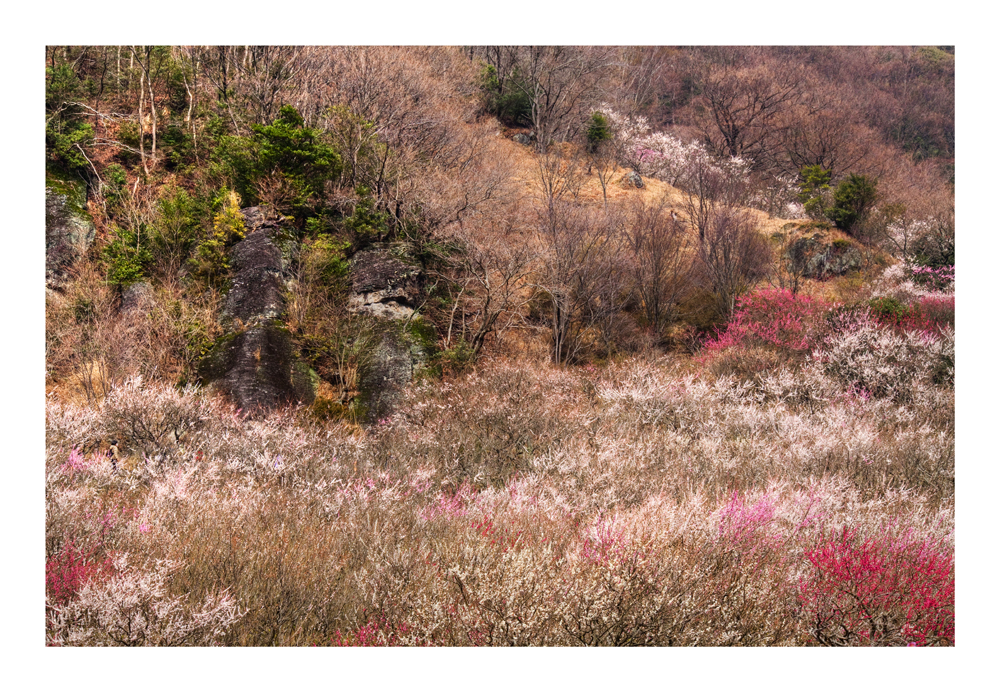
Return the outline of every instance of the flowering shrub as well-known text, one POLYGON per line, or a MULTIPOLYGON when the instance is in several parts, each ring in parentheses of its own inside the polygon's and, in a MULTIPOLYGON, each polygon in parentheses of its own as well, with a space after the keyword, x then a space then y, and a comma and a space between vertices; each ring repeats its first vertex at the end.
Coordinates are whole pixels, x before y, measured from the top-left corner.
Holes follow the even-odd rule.
POLYGON ((736 309, 728 324, 703 346, 708 353, 718 352, 725 349, 752 346, 767 346, 789 352, 806 352, 814 346, 825 325, 823 318, 834 307, 824 301, 801 294, 797 295, 786 289, 767 289, 739 298, 736 309))
POLYGON ((929 295, 919 297, 912 305, 904 305, 895 298, 889 297, 881 297, 869 301, 872 317, 880 324, 900 332, 921 332, 933 338, 945 326, 954 326, 954 296, 940 296, 929 295))
POLYGON ((857 645, 954 645, 955 591, 954 556, 929 542, 894 539, 884 533, 874 538, 861 539, 856 530, 844 528, 839 533, 825 536, 820 543, 805 553, 812 570, 800 581, 800 596, 811 632, 820 643, 834 646, 857 645))
MULTIPOLYGON (((47 641, 51 644, 410 645, 774 645, 818 643, 814 618, 831 592, 827 584, 807 555, 830 540, 823 527, 850 526, 860 536, 883 536, 881 526, 892 526, 892 546, 927 545, 947 561, 954 522, 954 394, 919 367, 904 401, 895 393, 877 397, 826 371, 818 356, 807 368, 776 367, 753 382, 709 376, 685 358, 631 359, 603 368, 570 368, 502 362, 446 382, 413 385, 395 415, 366 431, 343 423, 320 425, 296 411, 252 421, 198 392, 178 392, 179 401, 147 395, 136 419, 156 421, 170 407, 199 411, 198 423, 169 445, 172 464, 114 473, 104 457, 73 452, 73 435, 106 428, 118 409, 49 405, 51 441, 46 457, 47 641), (147 557, 144 565, 129 563, 127 554, 147 557)), ((747 331, 732 354, 758 347, 776 353, 810 337, 816 354, 839 355, 830 342, 859 327, 853 322, 820 319, 812 304, 778 294, 768 301, 747 300, 748 316, 779 316, 776 304, 803 316, 801 329, 747 331), (843 334, 811 336, 810 319, 817 330, 843 328, 843 334)), ((908 642, 949 643, 946 629, 908 612, 890 584, 877 592, 908 642)), ((905 357, 936 363, 953 351, 953 332, 945 331, 905 357)), ((926 572, 934 566, 902 546, 885 554, 926 572)), ((868 320, 877 337, 904 338, 868 320)))
MULTIPOLYGON (((845 386, 869 396, 888 398, 903 401, 911 398, 914 386, 920 381, 927 379, 942 367, 942 358, 947 357, 947 334, 936 336, 926 332, 908 331, 897 333, 884 328, 866 311, 855 311, 842 314, 834 318, 835 332, 826 337, 821 348, 813 352, 811 359, 823 372, 845 386)), ((953 366, 953 350, 951 360, 953 366)))
POLYGON ((930 295, 921 297, 919 303, 919 312, 925 319, 936 327, 941 328, 946 325, 954 328, 955 324, 955 296, 936 296, 930 295))
POLYGON ((120 439, 125 445, 150 456, 158 456, 161 460, 169 455, 172 444, 198 425, 205 415, 203 403, 194 387, 188 386, 182 391, 160 384, 145 386, 139 376, 130 379, 110 393, 102 404, 105 423, 105 437, 120 439))
POLYGON ((725 173, 733 177, 744 178, 749 175, 749 164, 739 157, 720 159, 712 156, 701 143, 694 141, 687 143, 665 132, 652 132, 647 120, 641 116, 628 117, 603 104, 600 110, 610 121, 623 158, 622 163, 635 169, 645 176, 658 178, 679 189, 689 189, 695 168, 699 164, 708 165, 715 173, 725 173))
POLYGON ((46 596, 49 603, 56 605, 63 605, 75 597, 80 590, 87 582, 109 577, 115 573, 112 558, 97 559, 93 548, 85 553, 72 542, 68 542, 59 553, 47 559, 45 568, 46 578, 46 596))
POLYGON ((928 270, 909 263, 902 262, 886 268, 870 289, 873 298, 890 297, 905 305, 913 305, 925 297, 943 298, 954 297, 954 273, 946 268, 942 270, 928 270))
POLYGON ((947 266, 936 268, 923 266, 911 265, 910 271, 914 281, 919 285, 923 286, 931 290, 942 292, 950 291, 954 291, 955 275, 955 270, 954 266, 947 266))
POLYGON ((127 554, 114 559, 114 575, 98 583, 92 580, 85 583, 79 590, 76 598, 64 604, 50 603, 51 618, 46 641, 50 645, 107 646, 147 646, 210 645, 217 642, 227 628, 242 617, 229 595, 224 593, 209 595, 199 606, 187 607, 184 598, 168 596, 167 579, 180 565, 160 560, 150 572, 144 572, 129 566, 127 554))
POLYGON ((397 626, 391 625, 383 615, 374 618, 364 625, 351 632, 343 635, 338 629, 330 643, 334 647, 376 647, 397 646, 401 644, 398 632, 405 635, 409 629, 405 624, 397 626))

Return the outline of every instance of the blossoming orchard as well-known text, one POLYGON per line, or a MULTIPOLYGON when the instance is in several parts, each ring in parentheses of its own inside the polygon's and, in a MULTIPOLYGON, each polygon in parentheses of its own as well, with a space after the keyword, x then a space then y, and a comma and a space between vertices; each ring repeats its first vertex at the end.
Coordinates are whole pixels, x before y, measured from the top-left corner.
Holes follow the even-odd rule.
POLYGON ((955 465, 954 54, 940 47, 832 49, 579 47, 59 47, 46 51, 46 259, 45 643, 49 646, 306 646, 329 647, 587 646, 952 647, 956 644, 955 465), (902 76, 922 85, 919 100, 901 88, 902 76))

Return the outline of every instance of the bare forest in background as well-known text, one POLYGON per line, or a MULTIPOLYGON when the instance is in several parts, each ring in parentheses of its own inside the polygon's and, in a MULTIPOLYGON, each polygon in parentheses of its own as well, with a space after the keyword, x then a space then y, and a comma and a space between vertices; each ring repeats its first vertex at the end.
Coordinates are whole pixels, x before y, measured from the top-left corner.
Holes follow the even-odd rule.
POLYGON ((50 645, 954 645, 955 52, 953 47, 555 47, 50 46, 46 50, 46 642, 50 645), (263 372, 277 352, 289 394, 273 411, 240 410, 228 354, 265 332, 278 345, 248 350, 246 371, 263 372))

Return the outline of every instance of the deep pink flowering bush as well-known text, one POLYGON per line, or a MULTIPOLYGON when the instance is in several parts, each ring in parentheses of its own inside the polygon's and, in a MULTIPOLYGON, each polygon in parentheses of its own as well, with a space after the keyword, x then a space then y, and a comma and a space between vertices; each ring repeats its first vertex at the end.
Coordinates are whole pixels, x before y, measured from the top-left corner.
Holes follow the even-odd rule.
POLYGON ((881 325, 900 333, 910 332, 921 333, 934 339, 944 327, 954 327, 954 318, 955 300, 954 295, 925 295, 917 297, 911 304, 904 304, 893 298, 877 298, 869 302, 871 316, 881 325))
POLYGON ((824 318, 835 306, 821 299, 794 293, 786 289, 766 289, 739 299, 734 313, 728 324, 706 343, 700 361, 708 364, 725 352, 734 352, 738 350, 765 349, 787 356, 801 356, 813 348, 828 327, 824 318))
POLYGON ((856 530, 846 528, 826 536, 805 554, 811 569, 799 584, 803 613, 811 633, 821 644, 835 646, 922 645, 953 645, 955 634, 955 574, 953 553, 930 541, 898 539, 883 533, 873 538, 861 538, 856 530))
POLYGON ((938 328, 942 327, 946 325, 953 327, 955 326, 955 297, 953 296, 927 296, 921 297, 918 308, 921 315, 929 322, 938 328))
POLYGON ((85 551, 70 541, 64 545, 61 551, 47 559, 45 569, 47 602, 54 604, 64 604, 76 596, 82 587, 91 580, 111 577, 114 573, 113 562, 111 558, 100 559, 95 549, 85 551))
POLYGON ((60 467, 63 472, 72 474, 77 471, 81 471, 87 469, 90 465, 90 463, 79 449, 75 448, 71 450, 66 462, 60 467))

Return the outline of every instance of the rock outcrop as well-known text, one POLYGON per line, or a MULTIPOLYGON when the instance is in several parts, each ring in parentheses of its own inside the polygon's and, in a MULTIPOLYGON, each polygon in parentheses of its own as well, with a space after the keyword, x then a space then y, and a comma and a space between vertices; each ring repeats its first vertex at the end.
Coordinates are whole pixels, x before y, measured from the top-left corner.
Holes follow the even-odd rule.
POLYGON ((407 319, 413 314, 420 292, 420 269, 399 259, 387 248, 377 248, 357 252, 351 261, 351 294, 349 298, 349 309, 355 312, 393 319, 407 319))
POLYGON ((61 285, 66 269, 91 246, 95 237, 95 227, 86 210, 86 194, 81 183, 47 180, 46 193, 46 284, 49 289, 61 285))
POLYGON ((792 242, 788 249, 787 256, 795 270, 807 278, 822 279, 834 276, 841 276, 853 270, 859 269, 862 264, 862 257, 860 252, 850 241, 842 240, 827 241, 824 235, 817 233, 811 236, 803 236, 792 242))
POLYGON ((315 378, 306 365, 296 362, 290 334, 281 321, 285 310, 283 272, 286 266, 280 246, 285 231, 279 223, 268 221, 257 207, 242 210, 247 231, 244 239, 231 248, 230 257, 234 275, 222 314, 222 322, 228 332, 217 341, 201 366, 202 380, 229 396, 238 407, 249 415, 265 415, 276 408, 296 402, 311 404, 315 396, 315 378))
POLYGON ((349 310, 377 318, 378 342, 359 377, 360 395, 356 404, 367 422, 374 423, 391 414, 398 402, 406 385, 420 369, 427 366, 435 340, 434 327, 415 314, 422 294, 422 274, 419 267, 407 261, 404 246, 372 248, 356 253, 351 262, 351 292, 349 298, 349 310))
POLYGON ((630 171, 624 178, 624 180, 627 184, 639 189, 643 188, 644 184, 643 180, 641 176, 638 172, 634 171, 630 171))

